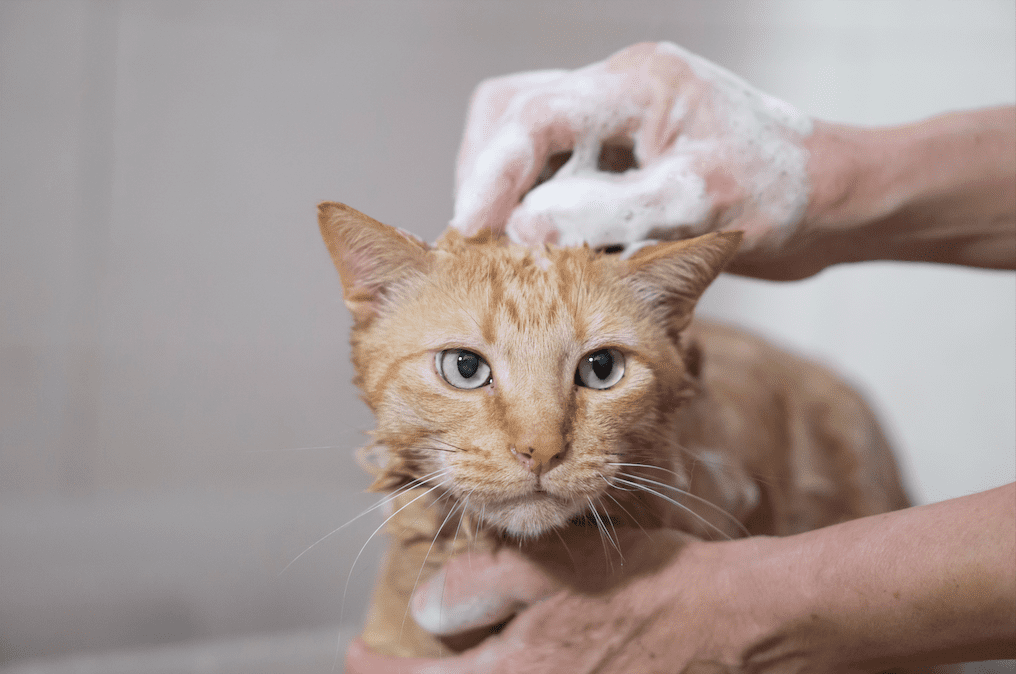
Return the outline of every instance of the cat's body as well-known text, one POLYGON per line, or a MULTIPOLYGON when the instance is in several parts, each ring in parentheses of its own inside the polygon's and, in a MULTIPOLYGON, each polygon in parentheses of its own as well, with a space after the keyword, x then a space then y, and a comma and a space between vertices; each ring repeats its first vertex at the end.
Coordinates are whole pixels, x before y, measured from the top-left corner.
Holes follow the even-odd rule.
POLYGON ((322 204, 320 227, 342 277, 346 300, 356 319, 352 341, 358 383, 378 420, 375 442, 385 451, 376 486, 391 490, 425 477, 424 483, 395 497, 388 529, 391 542, 362 638, 377 651, 401 655, 440 655, 464 642, 436 640, 405 615, 413 588, 456 552, 510 541, 539 542, 560 527, 599 527, 608 541, 611 528, 679 529, 706 538, 752 534, 785 535, 908 505, 891 451, 873 414, 856 392, 822 367, 789 355, 737 330, 690 321, 695 301, 736 249, 737 235, 714 235, 642 249, 627 261, 583 248, 524 249, 494 241, 466 240, 451 231, 433 249, 340 204, 322 204))

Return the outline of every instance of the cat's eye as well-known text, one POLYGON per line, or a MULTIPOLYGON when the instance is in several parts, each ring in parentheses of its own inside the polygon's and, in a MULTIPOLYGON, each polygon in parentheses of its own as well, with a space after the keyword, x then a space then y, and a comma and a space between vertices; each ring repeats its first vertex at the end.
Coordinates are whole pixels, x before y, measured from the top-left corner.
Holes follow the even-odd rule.
POLYGON ((482 357, 475 353, 464 349, 449 349, 437 353, 435 361, 437 371, 443 379, 455 388, 464 389, 476 389, 492 382, 491 369, 489 365, 482 357))
POLYGON ((586 387, 600 390, 609 388, 617 383, 622 377, 625 370, 625 360, 623 354, 616 349, 607 348, 595 351, 583 356, 578 365, 575 376, 575 384, 586 387))

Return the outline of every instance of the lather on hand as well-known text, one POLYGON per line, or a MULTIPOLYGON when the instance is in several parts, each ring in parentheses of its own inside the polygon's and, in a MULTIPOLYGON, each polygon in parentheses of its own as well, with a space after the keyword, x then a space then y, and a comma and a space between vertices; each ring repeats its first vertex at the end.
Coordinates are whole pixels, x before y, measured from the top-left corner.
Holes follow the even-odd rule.
POLYGON ((631 46, 603 61, 572 71, 539 71, 494 78, 481 83, 473 96, 458 162, 455 214, 451 224, 470 235, 486 228, 503 229, 517 242, 602 245, 635 243, 647 239, 683 238, 715 229, 742 229, 746 234, 742 251, 792 247, 809 195, 805 141, 812 129, 812 121, 784 102, 760 92, 722 68, 669 42, 631 46), (638 166, 619 174, 598 169, 605 145, 608 152, 631 148, 638 166), (532 189, 549 161, 567 151, 573 154, 550 179, 532 189))
POLYGON ((837 263, 876 260, 925 261, 1011 270, 1016 262, 1014 107, 951 113, 908 125, 878 128, 853 127, 809 119, 791 106, 757 90, 724 69, 671 43, 643 43, 624 49, 605 60, 576 70, 520 73, 483 81, 474 93, 457 164, 455 212, 451 225, 470 235, 485 229, 504 231, 516 242, 598 246, 687 237, 716 230, 743 230, 745 239, 727 271, 772 280, 802 279, 837 263), (631 150, 637 167, 621 173, 600 170, 601 158, 617 154, 618 148, 631 150), (542 184, 557 160, 570 154, 568 161, 542 184))

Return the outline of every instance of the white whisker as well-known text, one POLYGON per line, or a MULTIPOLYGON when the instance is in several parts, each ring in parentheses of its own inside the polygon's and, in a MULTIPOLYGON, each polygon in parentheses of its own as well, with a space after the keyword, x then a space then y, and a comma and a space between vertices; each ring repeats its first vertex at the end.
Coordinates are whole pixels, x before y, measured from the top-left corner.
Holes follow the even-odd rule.
POLYGON ((722 515, 730 521, 743 533, 747 536, 751 535, 747 528, 735 517, 717 505, 701 497, 679 488, 641 476, 636 475, 629 473, 622 473, 625 477, 656 485, 671 490, 696 501, 712 509, 716 512, 722 515))
POLYGON ((609 465, 628 467, 647 468, 665 472, 675 476, 680 480, 685 480, 686 478, 680 474, 672 470, 651 464, 614 462, 610 462, 609 465))
MULTIPOLYGON (((609 516, 605 507, 604 510, 604 518, 609 525, 614 535, 614 547, 618 551, 620 558, 620 562, 623 567, 624 564, 624 559, 623 554, 619 546, 620 540, 613 522, 609 516)), ((602 508, 603 506, 602 502, 598 496, 597 500, 600 504, 602 508)))
POLYGON ((557 527, 552 530, 561 542, 572 564, 573 568, 577 573, 579 571, 578 566, 573 555, 567 545, 564 539, 561 535, 557 527))
POLYGON ((637 490, 633 489, 627 489, 613 484, 604 476, 602 474, 598 475, 612 488, 617 489, 620 491, 633 492, 637 490))
POLYGON ((344 605, 352 572, 356 564, 372 538, 393 518, 404 509, 418 500, 426 496, 435 490, 441 487, 449 481, 445 480, 437 484, 400 507, 382 522, 367 539, 354 559, 347 576, 343 591, 342 600, 340 607, 340 623, 344 613, 344 605))
POLYGON ((606 541, 609 536, 590 497, 586 497, 590 506, 591 512, 599 530, 606 560, 611 568, 611 573, 614 572, 613 564, 606 541))
MULTIPOLYGON (((605 495, 617 504, 620 509, 630 518, 631 518, 647 537, 652 538, 646 530, 641 524, 613 495, 608 492, 604 492, 604 496, 605 495)), ((608 485, 610 484, 608 481, 608 485)))
POLYGON ((441 524, 436 530, 433 540, 426 553, 417 576, 412 590, 409 595, 409 597, 400 629, 399 638, 398 642, 400 646, 405 624, 410 608, 410 603, 417 587, 430 554, 437 540, 451 516, 463 503, 458 502, 449 510, 441 524))
POLYGON ((442 472, 445 469, 441 469, 416 480, 415 480, 387 495, 375 504, 340 526, 334 529, 317 540, 306 548, 288 563, 278 574, 280 576, 301 557, 322 542, 349 525, 373 511, 384 506, 392 501, 402 493, 423 484, 428 479, 442 472))
POLYGON ((614 479, 621 482, 656 496, 667 501, 690 514, 712 529, 719 533, 724 538, 730 540, 730 536, 717 527, 700 515, 688 507, 669 497, 639 483, 629 481, 619 477, 615 477, 614 479))

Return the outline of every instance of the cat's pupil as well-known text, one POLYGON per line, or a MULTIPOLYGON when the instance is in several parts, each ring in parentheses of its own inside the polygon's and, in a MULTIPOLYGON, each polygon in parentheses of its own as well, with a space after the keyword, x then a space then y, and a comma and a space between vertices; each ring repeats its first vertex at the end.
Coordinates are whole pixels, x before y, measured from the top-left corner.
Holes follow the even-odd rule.
POLYGON ((457 366, 459 374, 464 378, 468 379, 475 375, 479 367, 479 357, 474 353, 466 351, 460 351, 457 357, 457 366))
POLYGON ((592 366, 593 372, 598 379, 603 380, 610 375, 613 368, 613 358, 608 350, 601 350, 589 356, 589 360, 592 366))

